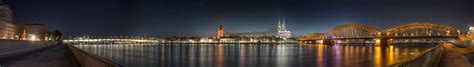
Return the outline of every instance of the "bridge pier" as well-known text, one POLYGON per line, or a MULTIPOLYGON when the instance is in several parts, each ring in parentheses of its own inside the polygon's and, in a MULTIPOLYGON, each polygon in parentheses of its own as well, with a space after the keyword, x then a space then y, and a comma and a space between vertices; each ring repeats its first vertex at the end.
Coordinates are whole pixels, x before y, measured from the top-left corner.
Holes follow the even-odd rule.
POLYGON ((390 46, 389 43, 388 39, 386 38, 376 38, 375 41, 375 46, 377 47, 381 47, 390 46))
POLYGON ((322 44, 327 45, 334 45, 335 44, 333 40, 331 39, 324 39, 322 43, 322 44))

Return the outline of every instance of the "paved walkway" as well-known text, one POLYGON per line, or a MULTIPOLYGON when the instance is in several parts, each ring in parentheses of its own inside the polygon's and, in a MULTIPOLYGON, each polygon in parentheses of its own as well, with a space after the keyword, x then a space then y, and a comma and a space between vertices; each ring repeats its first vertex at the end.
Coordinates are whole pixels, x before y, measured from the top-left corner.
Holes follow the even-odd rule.
POLYGON ((66 45, 58 45, 39 51, 23 56, 19 56, 19 58, 9 61, 0 63, 1 67, 78 67, 79 65, 74 58, 72 54, 66 45))
POLYGON ((25 50, 29 50, 45 47, 52 45, 55 45, 53 44, 57 42, 50 42, 34 41, 36 42, 32 41, 28 41, 12 40, 0 40, 0 55, 5 54, 7 54, 11 52, 15 52, 25 50))
POLYGON ((444 49, 443 55, 441 61, 441 67, 473 67, 472 62, 474 62, 474 60, 470 60, 470 59, 474 59, 474 46, 467 46, 465 45, 470 45, 465 43, 461 44, 459 43, 457 44, 448 44, 443 46, 445 50, 444 49))

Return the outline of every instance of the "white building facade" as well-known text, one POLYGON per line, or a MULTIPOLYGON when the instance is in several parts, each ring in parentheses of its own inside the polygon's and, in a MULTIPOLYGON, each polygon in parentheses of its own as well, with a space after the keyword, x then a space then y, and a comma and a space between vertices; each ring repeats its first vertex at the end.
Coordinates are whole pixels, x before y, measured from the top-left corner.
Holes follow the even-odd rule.
POLYGON ((279 38, 288 39, 286 38, 291 38, 292 36, 292 35, 291 31, 287 30, 286 27, 286 21, 283 19, 279 19, 278 23, 277 36, 279 38))

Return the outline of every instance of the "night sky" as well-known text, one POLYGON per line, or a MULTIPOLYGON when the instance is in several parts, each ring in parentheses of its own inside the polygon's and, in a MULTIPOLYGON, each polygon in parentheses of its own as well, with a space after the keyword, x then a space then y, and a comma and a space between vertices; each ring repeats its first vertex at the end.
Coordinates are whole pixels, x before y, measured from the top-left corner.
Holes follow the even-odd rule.
POLYGON ((2 0, 9 4, 14 13, 14 22, 19 24, 30 23, 40 23, 47 24, 50 29, 61 29, 66 36, 87 34, 92 33, 96 35, 112 34, 115 35, 155 35, 160 36, 183 35, 213 35, 219 24, 223 24, 227 32, 231 33, 236 32, 247 32, 270 31, 276 30, 277 21, 279 17, 286 17, 288 29, 297 35, 302 35, 317 32, 325 32, 338 25, 353 23, 373 26, 381 28, 386 28, 394 25, 401 24, 413 21, 419 21, 430 22, 448 25, 465 31, 468 25, 474 23, 474 0, 420 0, 416 1, 412 0, 390 0, 386 1, 376 0, 359 0, 357 1, 349 0, 257 0, 2 0))

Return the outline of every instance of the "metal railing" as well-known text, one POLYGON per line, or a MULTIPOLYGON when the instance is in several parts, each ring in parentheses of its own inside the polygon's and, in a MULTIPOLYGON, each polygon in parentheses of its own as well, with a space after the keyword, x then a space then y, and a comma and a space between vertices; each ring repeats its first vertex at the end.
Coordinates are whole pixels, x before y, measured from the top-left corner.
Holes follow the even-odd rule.
POLYGON ((423 54, 418 55, 414 58, 409 59, 404 61, 398 62, 394 64, 390 65, 390 67, 438 67, 440 63, 443 52, 445 49, 442 47, 447 43, 441 43, 441 44, 427 50, 422 53, 423 54))
POLYGON ((81 67, 123 67, 119 64, 111 61, 95 55, 96 54, 93 54, 83 51, 80 49, 73 46, 69 45, 69 49, 71 49, 71 51, 78 62, 80 63, 81 67))

